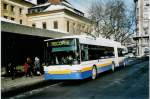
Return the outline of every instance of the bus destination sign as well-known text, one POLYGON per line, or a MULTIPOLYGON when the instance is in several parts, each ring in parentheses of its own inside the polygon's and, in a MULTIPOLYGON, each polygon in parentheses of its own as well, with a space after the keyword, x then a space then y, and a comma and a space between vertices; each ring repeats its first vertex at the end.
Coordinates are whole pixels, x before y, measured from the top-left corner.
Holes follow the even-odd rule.
POLYGON ((55 46, 53 47, 60 46, 66 46, 71 44, 70 40, 64 40, 60 41, 56 41, 48 42, 50 43, 47 45, 51 46, 55 46))

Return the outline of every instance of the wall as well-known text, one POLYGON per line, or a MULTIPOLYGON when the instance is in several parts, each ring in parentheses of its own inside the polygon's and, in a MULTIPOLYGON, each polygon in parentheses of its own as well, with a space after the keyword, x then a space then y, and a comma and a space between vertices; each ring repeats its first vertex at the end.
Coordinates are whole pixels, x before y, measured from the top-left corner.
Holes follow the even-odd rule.
POLYGON ((9 0, 2 0, 1 3, 1 16, 11 20, 13 20, 12 18, 14 18, 15 23, 16 22, 19 24, 27 25, 27 18, 26 13, 27 15, 28 9, 29 7, 33 6, 33 5, 29 3, 30 4, 26 3, 22 3, 22 2, 18 0, 17 2, 15 1, 16 2, 9 0), (7 6, 6 10, 5 8, 4 10, 4 4, 8 5, 7 6), (13 11, 11 11, 11 6, 15 7, 13 9, 13 11), (20 14, 20 10, 21 8, 21 12, 20 14), (22 19, 22 23, 21 21, 22 19))
POLYGON ((46 22, 47 26, 47 28, 48 30, 53 29, 54 29, 54 27, 53 22, 56 21, 58 22, 58 30, 61 31, 73 34, 80 34, 82 32, 86 32, 90 33, 92 28, 91 29, 91 24, 88 22, 79 18, 74 16, 68 15, 66 13, 62 12, 59 12, 55 13, 47 13, 35 15, 28 15, 28 25, 31 26, 32 26, 33 23, 35 23, 37 28, 42 28, 42 22, 46 22), (67 20, 69 23, 69 31, 67 31, 67 20))

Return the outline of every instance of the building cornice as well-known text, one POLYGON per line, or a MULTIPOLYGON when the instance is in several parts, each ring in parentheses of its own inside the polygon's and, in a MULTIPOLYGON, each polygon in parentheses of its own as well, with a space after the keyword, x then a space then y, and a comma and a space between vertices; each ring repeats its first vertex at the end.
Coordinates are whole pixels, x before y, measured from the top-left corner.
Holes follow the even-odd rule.
POLYGON ((81 16, 69 10, 65 9, 60 9, 58 10, 50 11, 37 13, 27 14, 28 17, 37 16, 42 15, 55 13, 62 12, 66 13, 68 15, 73 16, 71 17, 76 17, 83 20, 88 22, 91 23, 90 19, 87 18, 83 16, 81 16))
POLYGON ((8 0, 13 2, 16 3, 17 3, 31 7, 36 5, 35 4, 28 2, 24 0, 8 0))
POLYGON ((60 9, 62 10, 57 10, 44 12, 40 12, 29 14, 26 15, 30 17, 31 16, 37 16, 42 15, 55 13, 62 12, 64 10, 60 9))

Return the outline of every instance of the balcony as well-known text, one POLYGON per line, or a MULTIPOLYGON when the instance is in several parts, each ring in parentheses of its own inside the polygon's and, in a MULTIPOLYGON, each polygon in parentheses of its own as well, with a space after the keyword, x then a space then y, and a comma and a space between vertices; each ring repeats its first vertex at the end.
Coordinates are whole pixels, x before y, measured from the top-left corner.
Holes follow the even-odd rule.
POLYGON ((133 37, 133 40, 137 40, 143 38, 149 38, 149 35, 146 35, 138 36, 137 35, 133 37))

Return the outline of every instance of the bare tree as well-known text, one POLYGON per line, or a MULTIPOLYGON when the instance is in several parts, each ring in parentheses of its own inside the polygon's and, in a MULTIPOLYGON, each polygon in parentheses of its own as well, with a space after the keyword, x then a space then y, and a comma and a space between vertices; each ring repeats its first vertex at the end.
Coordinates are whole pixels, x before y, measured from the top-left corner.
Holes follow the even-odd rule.
POLYGON ((135 20, 134 13, 134 8, 132 9, 126 9, 129 7, 126 7, 124 2, 120 0, 110 0, 106 2, 96 1, 98 2, 93 2, 90 9, 89 10, 89 18, 93 21, 94 29, 96 34, 94 35, 98 36, 101 35, 103 37, 116 40, 114 41, 118 41, 122 43, 127 42, 129 38, 134 32, 134 18, 135 20))

